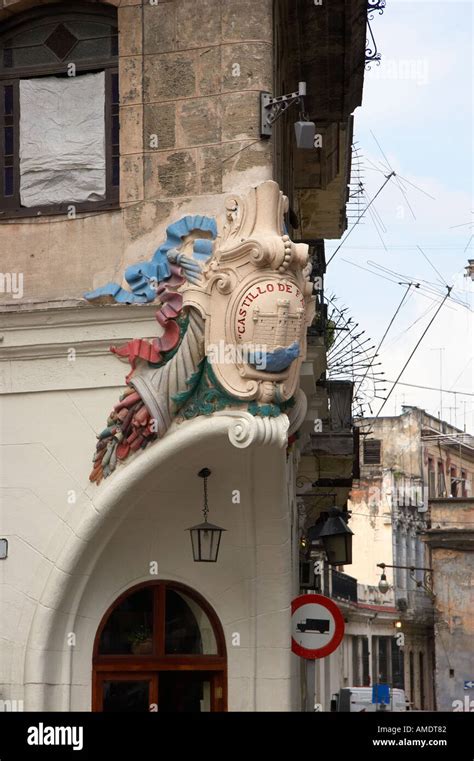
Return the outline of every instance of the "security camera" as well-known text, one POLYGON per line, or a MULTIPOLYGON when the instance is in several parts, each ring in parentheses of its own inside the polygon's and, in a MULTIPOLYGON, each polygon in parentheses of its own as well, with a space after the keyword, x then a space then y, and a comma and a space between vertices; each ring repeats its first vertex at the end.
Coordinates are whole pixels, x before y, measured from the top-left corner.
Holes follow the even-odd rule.
POLYGON ((299 121, 295 123, 296 144, 299 149, 313 149, 315 140, 316 130, 315 122, 305 121, 299 121))

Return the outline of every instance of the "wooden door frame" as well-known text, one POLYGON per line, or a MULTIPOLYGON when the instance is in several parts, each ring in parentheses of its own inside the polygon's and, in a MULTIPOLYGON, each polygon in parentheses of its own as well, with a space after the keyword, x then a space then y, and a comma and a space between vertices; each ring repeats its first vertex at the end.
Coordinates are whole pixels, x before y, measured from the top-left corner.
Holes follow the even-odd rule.
POLYGON ((98 627, 94 641, 92 677, 92 712, 101 711, 102 703, 101 685, 105 679, 105 674, 117 680, 137 680, 138 675, 155 678, 156 682, 154 689, 156 700, 150 700, 150 703, 157 703, 159 711, 158 691, 159 671, 184 671, 207 672, 211 681, 211 711, 227 712, 227 656, 224 631, 218 617, 211 605, 199 593, 183 584, 166 580, 158 580, 135 585, 119 596, 104 614, 98 627), (151 588, 153 593, 153 622, 154 628, 153 653, 149 655, 107 655, 99 653, 100 638, 111 614, 128 596, 147 588, 151 588), (178 655, 165 653, 165 600, 167 588, 177 592, 181 592, 195 601, 207 614, 213 630, 217 646, 217 655, 178 655))
POLYGON ((154 703, 158 704, 158 674, 155 672, 124 672, 120 673, 103 671, 96 674, 95 677, 94 690, 93 711, 101 712, 103 707, 103 683, 106 681, 150 681, 149 694, 149 707, 154 703))
MULTIPOLYGON (((94 672, 92 712, 102 712, 103 706, 103 683, 106 681, 150 681, 149 696, 149 706, 156 705, 159 713, 159 686, 160 672, 156 671, 101 671, 94 672)), ((226 679, 226 675, 224 671, 207 672, 202 669, 204 677, 208 677, 211 686, 210 703, 210 712, 222 712, 228 710, 225 703, 226 697, 225 687, 226 679)), ((198 672, 194 668, 193 673, 198 672)))

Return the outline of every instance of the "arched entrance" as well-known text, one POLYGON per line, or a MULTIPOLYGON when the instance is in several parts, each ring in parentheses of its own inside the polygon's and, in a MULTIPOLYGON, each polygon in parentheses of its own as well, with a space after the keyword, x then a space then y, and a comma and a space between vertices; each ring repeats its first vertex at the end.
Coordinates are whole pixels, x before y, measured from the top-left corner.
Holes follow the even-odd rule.
POLYGON ((95 638, 93 660, 93 680, 92 711, 115 712, 139 712, 143 711, 190 712, 225 711, 227 707, 227 663, 224 634, 220 622, 210 605, 198 594, 184 585, 169 581, 142 583, 128 590, 116 600, 103 617, 95 638))

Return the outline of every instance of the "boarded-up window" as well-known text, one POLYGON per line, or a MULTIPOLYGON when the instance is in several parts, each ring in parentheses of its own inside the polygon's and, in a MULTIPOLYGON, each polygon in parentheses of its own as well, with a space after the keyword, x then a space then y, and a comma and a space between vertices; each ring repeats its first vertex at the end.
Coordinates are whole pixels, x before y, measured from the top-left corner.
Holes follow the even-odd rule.
POLYGON ((365 465, 380 464, 381 462, 381 441, 374 439, 369 439, 364 441, 363 448, 363 462, 365 465))
POLYGON ((70 78, 47 77, 20 80, 20 197, 22 207, 32 207, 65 203, 104 200, 106 195, 105 100, 105 80, 104 71, 70 78))
POLYGON ((65 4, 53 4, 16 14, 2 23, 0 31, 0 217, 41 215, 114 208, 119 202, 119 93, 117 15, 115 7, 78 1, 65 4))

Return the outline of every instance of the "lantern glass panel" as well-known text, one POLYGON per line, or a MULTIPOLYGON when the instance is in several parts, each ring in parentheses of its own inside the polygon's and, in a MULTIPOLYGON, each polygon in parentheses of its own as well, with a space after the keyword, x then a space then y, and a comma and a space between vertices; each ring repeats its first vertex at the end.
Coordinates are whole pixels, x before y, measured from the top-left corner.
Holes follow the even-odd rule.
POLYGON ((328 556, 328 560, 331 565, 344 565, 352 563, 352 551, 351 553, 352 537, 350 534, 337 534, 328 537, 324 537, 323 541, 325 550, 328 556))
POLYGON ((223 529, 206 522, 194 527, 190 530, 194 561, 199 562, 217 562, 221 536, 223 529))

